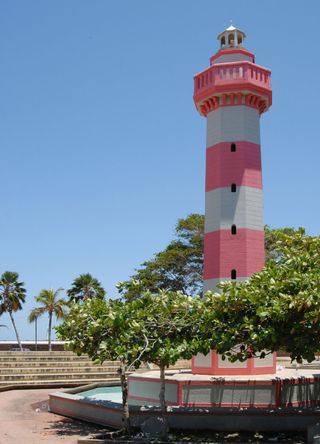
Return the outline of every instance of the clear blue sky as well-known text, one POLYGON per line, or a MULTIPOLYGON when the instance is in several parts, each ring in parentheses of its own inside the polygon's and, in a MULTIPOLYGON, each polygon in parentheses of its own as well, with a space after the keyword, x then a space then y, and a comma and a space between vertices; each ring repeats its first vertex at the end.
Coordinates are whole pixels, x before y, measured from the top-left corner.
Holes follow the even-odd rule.
MULTIPOLYGON (((32 339, 34 330, 25 319, 34 305, 34 296, 43 288, 69 287, 74 278, 88 271, 101 280, 111 298, 116 296, 115 283, 129 277, 139 264, 167 245, 171 239, 176 220, 193 212, 204 213, 205 120, 197 114, 192 99, 194 74, 208 66, 210 57, 219 48, 215 36, 229 25, 230 20, 247 34, 246 47, 255 52, 257 63, 272 69, 274 101, 272 108, 261 118, 265 217, 265 222, 272 227, 304 226, 310 234, 319 234, 320 209, 317 181, 320 165, 319 118, 320 90, 319 25, 320 5, 318 1, 272 0, 264 3, 254 0, 221 2, 210 0, 47 0, 0 0, 0 137, 1 165, 0 272, 7 270, 18 271, 27 288, 28 295, 24 310, 15 315, 23 339, 32 339)), ((3 315, 0 320, 10 328, 0 330, 0 340, 15 338, 9 319, 3 315)), ((45 339, 47 322, 45 317, 39 324, 39 337, 45 339)))

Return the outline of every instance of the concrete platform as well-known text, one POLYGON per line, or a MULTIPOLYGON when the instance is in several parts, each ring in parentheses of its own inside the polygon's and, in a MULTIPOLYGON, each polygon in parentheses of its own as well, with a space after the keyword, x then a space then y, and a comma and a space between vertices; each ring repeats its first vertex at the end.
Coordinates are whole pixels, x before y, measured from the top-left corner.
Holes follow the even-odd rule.
MULTIPOLYGON (((244 407, 240 406, 226 407, 218 407, 180 406, 172 405, 167 407, 167 418, 170 428, 190 430, 239 431, 304 431, 320 422, 320 406, 310 404, 302 406, 270 407, 244 407)), ((101 385, 96 384, 85 387, 60 391, 49 395, 49 402, 50 412, 95 423, 118 429, 122 428, 123 424, 122 404, 116 402, 89 398, 81 394, 81 392, 101 385)), ((139 428, 143 423, 153 417, 159 417, 161 411, 158 406, 148 406, 130 405, 130 413, 132 425, 139 428)))
MULTIPOLYGON (((168 405, 189 407, 249 407, 262 408, 313 405, 320 404, 320 369, 295 369, 283 368, 275 374, 255 375, 240 375, 236 376, 224 375, 217 377, 209 375, 196 375, 188 371, 183 370, 178 372, 173 370, 166 371, 166 400, 168 405)), ((142 374, 135 373, 129 376, 129 404, 134 405, 159 406, 160 376, 159 371, 150 371, 142 374)))

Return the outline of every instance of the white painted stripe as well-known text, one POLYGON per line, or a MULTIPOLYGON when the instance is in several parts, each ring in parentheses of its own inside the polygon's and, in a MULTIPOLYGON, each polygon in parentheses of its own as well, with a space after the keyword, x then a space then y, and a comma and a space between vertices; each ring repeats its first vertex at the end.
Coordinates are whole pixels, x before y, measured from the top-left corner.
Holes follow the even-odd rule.
MULTIPOLYGON (((141 375, 141 379, 129 379, 130 391, 129 395, 132 397, 146 398, 158 400, 160 389, 160 381, 151 381, 141 375)), ((168 402, 176 403, 178 398, 178 388, 177 384, 169 384, 165 383, 165 397, 168 402)))
MULTIPOLYGON (((272 353, 267 355, 266 354, 265 358, 260 359, 259 357, 255 357, 254 360, 254 366, 255 368, 268 367, 272 367, 274 364, 274 354, 272 353)), ((266 349, 265 352, 267 352, 266 349)))
POLYGON ((260 132, 259 115, 257 110, 246 106, 223 106, 209 113, 207 117, 207 148, 221 142, 236 141, 248 141, 253 143, 260 144, 260 132))
POLYGON ((212 366, 212 354, 211 349, 207 355, 200 353, 199 353, 194 356, 194 366, 196 367, 211 368, 212 366))
POLYGON ((222 355, 219 354, 218 357, 218 368, 225 369, 246 369, 248 366, 248 362, 246 361, 240 362, 242 361, 230 362, 227 358, 224 360, 222 359, 222 355))
MULTIPOLYGON (((219 293, 221 292, 221 289, 219 289, 216 287, 218 283, 223 282, 229 281, 232 279, 228 278, 213 278, 215 279, 210 279, 204 280, 204 293, 208 291, 219 293)), ((245 281, 249 279, 249 277, 239 277, 234 281, 238 282, 242 282, 245 281)))
POLYGON ((216 189, 206 192, 205 205, 205 233, 223 229, 230 229, 232 224, 236 225, 237 229, 244 228, 258 230, 263 230, 263 193, 261 189, 252 187, 239 186, 236 192, 231 192, 231 187, 221 188, 216 189))

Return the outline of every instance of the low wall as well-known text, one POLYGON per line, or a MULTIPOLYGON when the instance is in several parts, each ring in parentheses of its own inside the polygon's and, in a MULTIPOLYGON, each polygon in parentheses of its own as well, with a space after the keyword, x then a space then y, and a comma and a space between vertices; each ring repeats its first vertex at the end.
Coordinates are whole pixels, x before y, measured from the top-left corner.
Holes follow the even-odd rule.
MULTIPOLYGON (((48 341, 38 341, 37 344, 33 341, 21 341, 22 347, 31 351, 48 351, 48 341)), ((19 345, 17 341, 0 341, 0 351, 11 351, 15 349, 14 351, 19 351, 19 345)), ((52 341, 51 343, 52 351, 64 351, 64 346, 65 342, 63 341, 52 341)))
MULTIPOLYGON (((22 341, 22 345, 24 349, 27 349, 31 351, 48 351, 48 342, 46 341, 38 341, 36 345, 34 341, 22 341)), ((0 341, 0 351, 10 351, 13 349, 17 349, 14 351, 19 351, 19 344, 15 341, 0 341)), ((64 346, 65 342, 63 341, 52 341, 52 351, 64 351, 64 346)))
MULTIPOLYGON (((207 408, 191 407, 169 406, 167 416, 169 426, 174 429, 198 430, 233 431, 306 431, 308 427, 320 421, 320 408, 311 406, 278 408, 229 408, 213 407, 207 408)), ((49 394, 49 407, 51 412, 100 424, 119 429, 123 425, 121 404, 108 401, 92 401, 81 399, 76 395, 81 395, 81 390, 98 386, 98 384, 85 387, 49 394)), ((156 407, 150 407, 130 406, 131 424, 135 427, 140 427, 142 423, 151 418, 161 416, 161 410, 156 407)))

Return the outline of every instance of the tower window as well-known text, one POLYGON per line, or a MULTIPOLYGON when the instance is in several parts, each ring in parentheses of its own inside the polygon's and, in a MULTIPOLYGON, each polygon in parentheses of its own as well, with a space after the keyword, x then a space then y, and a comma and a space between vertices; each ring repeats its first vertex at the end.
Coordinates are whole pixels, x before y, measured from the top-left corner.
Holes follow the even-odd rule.
POLYGON ((237 188, 236 184, 232 183, 234 184, 231 184, 231 192, 236 192, 237 188))
POLYGON ((237 273, 235 269, 232 269, 231 272, 231 279, 234 280, 237 278, 237 273))
POLYGON ((230 35, 229 33, 228 42, 228 43, 230 46, 234 46, 235 41, 235 37, 233 33, 231 33, 230 35))
POLYGON ((237 228, 235 224, 234 223, 231 227, 231 233, 232 235, 236 235, 237 233, 237 228))
POLYGON ((230 146, 231 152, 236 152, 236 144, 235 143, 231 143, 231 148, 230 146))

